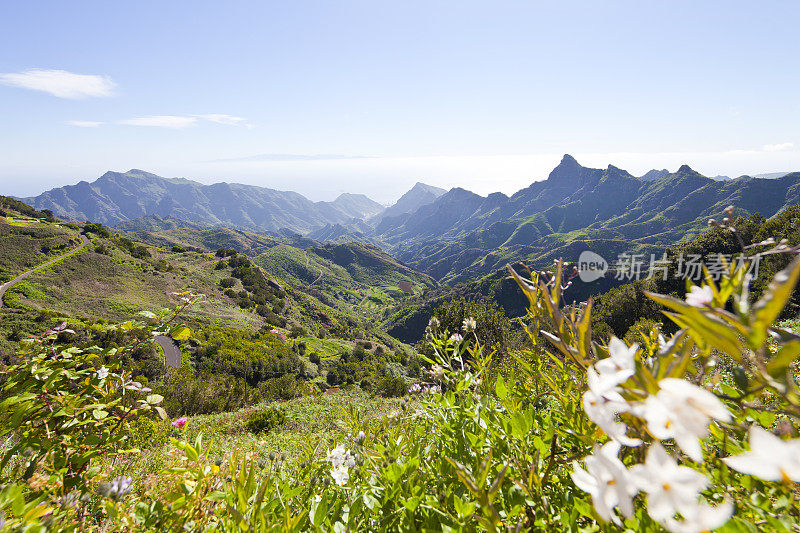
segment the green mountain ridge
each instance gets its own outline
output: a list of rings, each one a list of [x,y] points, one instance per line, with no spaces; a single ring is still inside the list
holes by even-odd
[[[673,173],[656,172],[647,180],[640,179],[619,168],[593,169],[582,167],[572,156],[566,155],[545,181],[535,183],[509,197],[499,194],[483,197],[462,189],[454,189],[409,216],[383,220],[372,237],[382,243],[386,249],[408,264],[446,283],[464,281],[472,277],[490,274],[498,265],[494,258],[536,261],[541,252],[567,242],[622,241],[630,243],[628,253],[649,245],[655,250],[674,245],[703,231],[709,218],[717,216],[729,205],[736,205],[736,215],[760,214],[768,218],[800,200],[800,173],[791,173],[775,179],[741,177],[734,180],[720,181],[703,176],[685,165]],[[577,257],[564,258],[575,261]]]

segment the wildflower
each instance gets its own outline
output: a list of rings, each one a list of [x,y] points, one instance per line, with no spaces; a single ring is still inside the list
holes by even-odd
[[[430,386],[424,391],[432,395],[435,394],[441,394],[441,387],[438,385],[434,385],[436,386]]]
[[[466,333],[469,333],[474,332],[477,326],[476,321],[474,318],[470,317],[463,321],[462,328]]]
[[[454,341],[456,344],[460,344],[463,340],[463,336],[458,333],[455,333],[451,335],[450,340]]]
[[[97,489],[100,494],[105,497],[111,498],[116,500],[120,500],[129,494],[132,490],[132,478],[128,476],[117,476],[109,482],[100,484]]]
[[[673,519],[666,520],[662,525],[668,530],[674,533],[706,533],[716,529],[723,525],[729,520],[733,513],[733,504],[727,500],[715,506],[712,506],[705,503],[699,503],[695,510],[695,515],[690,519],[685,519],[681,521]]]
[[[645,463],[632,466],[630,472],[638,488],[647,493],[647,507],[649,516],[657,521],[662,522],[672,518],[677,513],[688,519],[696,515],[699,495],[708,486],[708,478],[699,472],[688,467],[679,466],[677,462],[658,442],[652,444],[648,450]]]
[[[417,393],[421,392],[422,388],[421,387],[418,383],[414,383],[409,387],[408,392],[411,394]]]
[[[700,286],[692,286],[689,293],[686,294],[686,301],[690,306],[701,307],[708,305],[713,301],[713,292],[710,286],[698,287]]]
[[[713,393],[681,379],[665,378],[659,382],[660,391],[654,396],[650,396],[633,411],[646,420],[648,429],[653,436],[662,441],[673,438],[680,449],[695,461],[702,461],[702,451],[699,440],[706,437],[711,419],[727,422],[731,421],[731,415],[725,406]]]
[[[437,329],[440,325],[440,321],[434,316],[432,316],[429,321],[428,326],[432,329]]]
[[[752,425],[749,432],[750,451],[723,459],[728,466],[736,471],[770,481],[800,482],[800,439],[784,440],[758,426]]]
[[[587,372],[589,390],[584,393],[582,399],[583,408],[588,418],[604,431],[611,439],[627,446],[637,446],[641,444],[640,440],[627,437],[627,426],[623,423],[616,420],[617,414],[628,411],[630,406],[621,395],[616,388],[608,389],[607,385],[591,366]]]
[[[619,443],[613,441],[607,443],[601,448],[596,447],[593,453],[584,460],[586,470],[582,469],[577,462],[573,462],[574,471],[571,477],[578,487],[591,495],[594,507],[603,520],[621,524],[613,509],[618,506],[625,517],[631,517],[633,513],[633,506],[632,499],[638,491],[631,479],[629,472],[617,457],[620,447]]]
[[[441,380],[445,375],[445,370],[441,365],[437,364],[433,364],[429,372],[430,372],[431,376],[437,379]]]
[[[609,349],[610,357],[598,361],[594,366],[600,380],[599,386],[610,389],[624,382],[635,373],[635,355],[638,350],[638,344],[633,344],[630,348],[622,341],[616,337],[612,337],[608,347]]]
[[[172,422],[173,426],[179,429],[183,429],[187,423],[188,419],[186,416],[183,416]]]
[[[100,366],[102,367],[98,371],[97,369],[96,375],[99,380],[104,380],[109,374],[109,369],[104,366]]]
[[[363,431],[359,431],[354,440],[355,444],[363,444],[366,438],[366,436],[364,432]]]
[[[355,465],[355,458],[341,445],[328,452],[326,460],[332,463],[331,478],[340,486],[344,486],[350,478],[349,469]]]

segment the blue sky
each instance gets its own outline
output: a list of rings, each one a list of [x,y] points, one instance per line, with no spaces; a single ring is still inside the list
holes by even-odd
[[[676,169],[683,162],[708,175],[800,170],[800,41],[796,37],[800,2],[686,2],[598,1],[546,2],[466,1],[120,2],[5,2],[0,5],[0,194],[31,195],[53,186],[95,179],[106,170],[144,169],[166,176],[189,177],[203,182],[236,181],[301,192],[314,199],[331,199],[342,191],[361,192],[388,203],[418,180],[444,187],[463,186],[483,194],[498,190],[509,193],[544,177],[567,151],[589,166],[606,166],[609,162],[638,174],[652,168]]]

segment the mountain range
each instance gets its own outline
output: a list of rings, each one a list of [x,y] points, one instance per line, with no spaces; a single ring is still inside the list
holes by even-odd
[[[302,235],[311,242],[360,242],[379,246],[413,267],[443,282],[461,282],[494,272],[508,262],[526,260],[537,263],[551,260],[555,254],[577,253],[584,249],[657,251],[702,231],[708,219],[719,215],[727,205],[736,205],[737,214],[759,213],[767,218],[800,201],[800,173],[777,173],[763,177],[707,178],[685,164],[675,172],[654,169],[639,177],[612,165],[602,170],[582,166],[567,154],[548,176],[509,196],[497,192],[484,197],[459,187],[447,191],[419,182],[388,209],[360,194],[343,194],[331,202],[314,202],[297,193],[239,184],[219,183],[207,185],[184,179],[167,179],[139,170],[106,173],[94,182],[58,188],[24,200],[37,209],[50,209],[58,218],[98,222],[132,231],[154,231],[188,227],[198,229],[224,227],[298,239]]]
[[[717,180],[703,176],[685,164],[675,172],[651,171],[649,179],[638,178],[610,164],[605,170],[582,167],[572,156],[566,155],[546,180],[534,183],[510,196],[496,193],[483,197],[460,188],[453,189],[411,214],[381,221],[372,236],[398,258],[441,281],[450,282],[466,281],[496,271],[509,262],[528,260],[535,264],[547,262],[562,255],[569,260],[575,260],[582,249],[620,252],[633,249],[656,251],[699,233],[711,218],[719,216],[727,205],[735,205],[737,214],[747,215],[755,213],[771,217],[786,207],[800,202],[800,173],[792,173],[773,179],[744,176],[731,180]]]
[[[302,234],[327,225],[372,217],[383,211],[383,206],[361,194],[343,194],[331,202],[314,202],[297,193],[239,184],[219,183],[205,185],[186,179],[168,179],[143,171],[134,169],[124,173],[107,172],[94,182],[81,181],[77,184],[53,189],[36,197],[22,199],[28,204],[52,211],[59,218],[78,221],[91,221],[113,226],[129,220],[155,215],[165,219],[179,219],[198,226],[223,226],[263,232],[277,232],[285,228]]]

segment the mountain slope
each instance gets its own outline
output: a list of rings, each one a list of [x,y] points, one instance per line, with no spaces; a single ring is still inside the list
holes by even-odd
[[[397,202],[391,206],[387,208],[370,222],[377,226],[383,218],[390,218],[412,213],[424,205],[428,205],[447,192],[446,190],[419,182],[417,182],[410,190],[403,194]]]
[[[204,185],[186,179],[168,179],[139,170],[131,170],[125,173],[108,172],[92,183],[83,181],[75,185],[54,189],[24,201],[39,209],[50,209],[57,217],[79,221],[89,220],[113,226],[122,222],[151,215],[182,220],[198,225],[234,227],[257,231],[276,232],[285,227],[301,234],[330,223],[345,223],[352,219],[372,216],[381,210],[381,206],[362,195],[343,195],[332,202],[313,202],[297,193],[239,184],[219,183]]]
[[[742,178],[720,181],[703,176],[684,164],[677,172],[650,171],[643,180],[613,166],[602,169],[585,168],[568,154],[545,180],[535,183],[509,197],[498,193],[483,197],[462,189],[454,189],[413,213],[382,220],[372,235],[400,259],[443,282],[459,282],[490,273],[503,261],[519,261],[547,257],[551,251],[576,240],[595,246],[595,251],[640,251],[643,245],[653,246],[647,252],[656,252],[702,231],[708,219],[719,215],[727,205],[735,205],[739,214],[759,213],[769,218],[800,199],[800,172],[774,179]],[[627,250],[620,250],[613,242],[625,243]],[[573,262],[578,257],[564,256]]]

